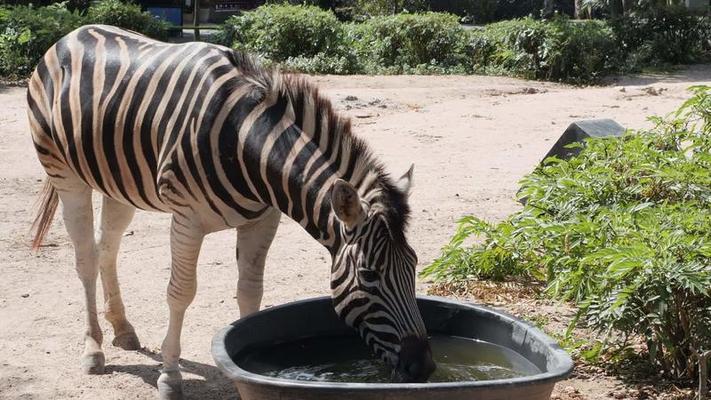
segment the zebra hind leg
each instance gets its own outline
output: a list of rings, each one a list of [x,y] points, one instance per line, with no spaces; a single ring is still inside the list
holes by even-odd
[[[263,293],[263,277],[266,257],[277,230],[282,213],[277,209],[271,209],[258,221],[237,229],[237,261],[239,273],[237,295],[240,317],[244,317],[259,310]]]
[[[58,193],[62,204],[63,218],[66,229],[74,245],[76,265],[76,269],[83,286],[85,298],[86,328],[85,337],[85,347],[82,357],[82,368],[85,373],[92,374],[102,374],[104,370],[105,359],[101,346],[103,338],[102,332],[98,322],[96,302],[96,282],[98,271],[96,252],[96,247],[94,239],[93,212],[91,197],[92,190],[85,185],[80,188],[70,191],[58,189]]]
[[[126,318],[117,275],[117,256],[122,236],[134,216],[135,207],[125,205],[104,195],[101,213],[101,222],[98,237],[98,259],[104,295],[105,318],[113,325],[114,337],[112,344],[125,350],[140,350],[140,342],[133,327]]]
[[[197,287],[196,272],[197,261],[204,236],[204,232],[188,218],[183,217],[178,214],[174,214],[171,227],[170,243],[171,247],[171,274],[167,291],[167,300],[170,312],[168,329],[161,348],[163,367],[157,382],[160,400],[178,400],[183,398],[182,387],[182,377],[179,367],[179,361],[181,350],[180,339],[185,312],[195,296]]]

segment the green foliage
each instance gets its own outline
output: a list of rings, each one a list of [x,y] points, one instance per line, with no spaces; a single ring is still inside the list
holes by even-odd
[[[428,10],[428,5],[426,0],[355,0],[355,12],[362,15],[376,16],[391,15],[402,13],[411,13],[420,12]]]
[[[347,46],[348,40],[344,25],[338,21],[333,13],[314,6],[300,6],[285,4],[264,5],[253,11],[229,18],[218,33],[221,43],[238,49],[254,53],[270,61],[282,63],[288,69],[297,69],[305,72],[336,73],[341,74],[357,72],[358,67],[351,46]]]
[[[15,78],[23,77],[29,75],[44,52],[60,38],[84,23],[83,17],[79,13],[69,11],[63,2],[49,6],[37,8],[30,6],[16,6],[8,8],[0,8],[0,75]]]
[[[434,12],[441,12],[454,14],[465,18],[468,23],[474,23],[478,24],[487,23],[494,21],[499,0],[429,0],[429,9]]]
[[[169,24],[151,15],[150,13],[142,11],[140,6],[130,1],[112,0],[102,0],[88,9],[87,17],[88,23],[112,25],[142,33],[147,36],[162,40],[167,40]]]
[[[578,320],[610,337],[640,337],[647,342],[650,357],[670,376],[694,378],[692,351],[711,348],[711,87],[696,87],[694,96],[676,114],[665,120],[657,117],[655,129],[626,134],[623,138],[588,139],[579,156],[566,161],[551,159],[522,180],[520,196],[528,199],[524,208],[499,224],[490,224],[473,217],[463,218],[450,244],[444,247],[442,255],[422,273],[437,280],[533,278],[547,282],[547,293],[556,298],[573,301],[579,306]],[[472,235],[484,240],[474,245],[464,245]]]
[[[626,16],[609,21],[618,39],[620,47],[631,62],[627,69],[637,69],[647,66],[657,66],[667,64],[679,64],[703,61],[707,56],[709,33],[709,23],[708,18],[701,18],[689,13],[685,7],[664,7],[654,8],[647,11]]]
[[[455,15],[428,12],[423,14],[400,14],[392,16],[373,17],[362,23],[350,25],[356,52],[365,65],[365,71],[369,73],[454,72],[465,73],[470,69],[467,53],[467,33],[459,24]]]
[[[44,7],[24,6],[0,7],[0,76],[15,78],[28,77],[39,60],[54,43],[73,30],[88,23],[101,23],[124,27],[158,38],[166,38],[168,25],[156,19],[146,12],[142,12],[139,6],[117,0],[105,0],[89,8],[86,16],[77,11],[69,11],[66,2],[52,4]]]
[[[291,57],[313,57],[320,53],[329,55],[337,53],[342,44],[345,33],[342,26],[332,13],[313,6],[297,6],[285,4],[281,5],[266,5],[238,16],[234,16],[227,20],[223,28],[226,42],[236,48],[246,50],[278,62],[284,61]]]
[[[471,44],[474,65],[476,70],[502,73],[532,79],[539,79],[577,83],[590,83],[615,70],[619,59],[614,32],[603,21],[572,21],[565,18],[556,18],[550,21],[543,21],[526,18],[491,24],[480,30],[474,31]]]

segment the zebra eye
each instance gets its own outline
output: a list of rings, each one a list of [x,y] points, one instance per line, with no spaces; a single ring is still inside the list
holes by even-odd
[[[364,269],[359,269],[358,272],[361,279],[365,281],[371,282],[376,281],[380,279],[380,273],[374,270]]]

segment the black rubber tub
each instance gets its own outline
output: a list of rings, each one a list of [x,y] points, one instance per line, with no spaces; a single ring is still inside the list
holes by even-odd
[[[213,339],[212,352],[216,364],[227,377],[233,381],[243,400],[379,399],[396,400],[476,400],[549,400],[555,382],[564,379],[573,368],[572,359],[552,339],[533,326],[507,314],[484,307],[460,303],[436,297],[418,297],[418,304],[429,333],[438,333],[483,340],[512,349],[536,365],[542,373],[519,378],[468,382],[384,384],[307,382],[269,377],[252,373],[243,369],[233,361],[234,356],[255,347],[310,337],[345,334],[352,332],[336,316],[328,296],[295,302],[267,309],[235,322],[217,333]]]

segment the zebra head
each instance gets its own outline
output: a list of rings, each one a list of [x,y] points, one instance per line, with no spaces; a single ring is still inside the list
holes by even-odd
[[[331,192],[331,204],[341,226],[342,244],[334,257],[331,282],[333,304],[338,315],[348,325],[356,329],[372,351],[392,367],[392,380],[398,382],[424,382],[435,369],[425,327],[415,300],[415,281],[417,258],[414,250],[408,245],[403,232],[408,211],[407,201],[412,175],[412,167],[396,184],[381,182],[374,199],[369,201],[360,197],[356,189],[350,183],[339,179],[334,185]],[[371,191],[363,197],[372,198]]]

